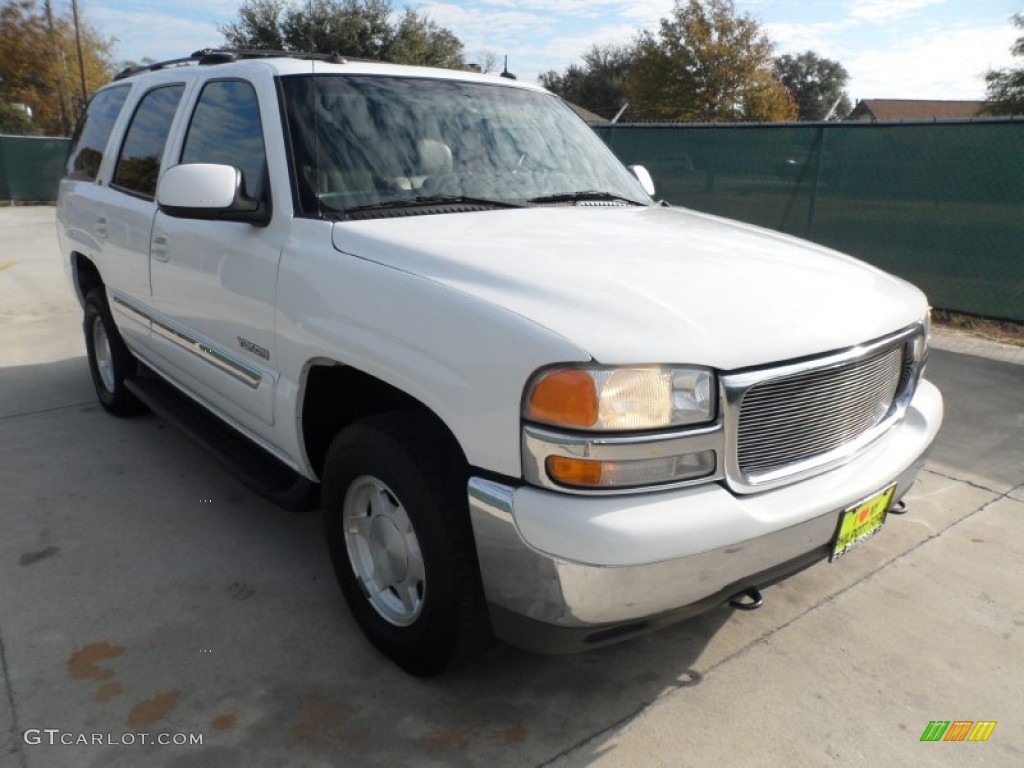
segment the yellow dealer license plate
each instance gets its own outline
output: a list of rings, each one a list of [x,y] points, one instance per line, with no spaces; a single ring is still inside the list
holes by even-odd
[[[896,488],[895,484],[847,509],[842,513],[839,529],[829,561],[834,561],[866,539],[878,532],[884,523]]]

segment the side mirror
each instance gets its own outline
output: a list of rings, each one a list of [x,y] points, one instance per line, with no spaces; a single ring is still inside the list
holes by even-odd
[[[162,174],[158,183],[156,197],[159,209],[167,215],[182,218],[246,222],[261,226],[266,225],[270,219],[268,207],[260,201],[248,198],[243,193],[242,174],[239,169],[228,165],[195,163],[173,166]]]
[[[655,194],[655,186],[652,177],[645,167],[641,165],[631,165],[627,167],[639,181],[641,185],[647,194],[653,197]]]

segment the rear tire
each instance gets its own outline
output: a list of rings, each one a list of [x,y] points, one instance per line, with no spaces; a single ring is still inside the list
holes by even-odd
[[[364,419],[342,430],[335,438],[326,457],[322,489],[327,541],[337,580],[356,621],[373,645],[408,673],[422,677],[437,675],[452,664],[474,656],[489,645],[491,634],[468,517],[464,460],[428,414],[407,411]]]
[[[136,373],[137,363],[125,344],[113,321],[107,301],[104,288],[100,286],[92,289],[86,296],[83,323],[89,368],[100,404],[109,412],[118,416],[131,416],[145,411],[145,406],[125,387],[124,380]]]

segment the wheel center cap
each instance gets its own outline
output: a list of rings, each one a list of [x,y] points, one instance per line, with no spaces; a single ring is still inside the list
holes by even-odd
[[[404,537],[392,521],[386,517],[378,516],[371,521],[371,550],[374,563],[385,581],[389,584],[396,584],[405,580],[408,570],[408,551]]]

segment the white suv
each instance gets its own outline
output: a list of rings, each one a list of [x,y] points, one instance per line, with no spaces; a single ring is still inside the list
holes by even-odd
[[[650,178],[640,167],[630,173],[563,102],[536,86],[468,73],[255,52],[208,51],[124,74],[94,96],[75,134],[57,206],[62,257],[84,309],[89,362],[100,403],[116,415],[135,413],[143,403],[182,426],[260,492],[288,506],[322,506],[334,570],[353,614],[374,645],[412,674],[430,675],[498,638],[539,651],[571,651],[620,640],[724,603],[756,608],[761,588],[818,561],[838,557],[880,527],[911,485],[942,420],[942,397],[923,377],[929,307],[918,289],[859,261],[791,237],[652,201]]]

